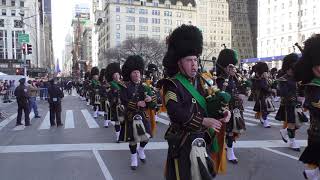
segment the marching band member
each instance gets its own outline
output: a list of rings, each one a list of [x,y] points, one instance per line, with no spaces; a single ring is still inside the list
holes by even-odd
[[[309,110],[310,114],[310,126],[308,130],[308,144],[304,151],[300,157],[300,161],[301,161],[307,165],[306,169],[303,173],[306,179],[315,180],[320,180],[320,172],[319,168],[320,164],[320,108],[320,53],[319,49],[320,41],[320,34],[316,34],[307,39],[304,43],[304,49],[302,52],[302,56],[294,68],[294,76],[296,81],[302,81],[303,84],[305,84],[305,98],[304,107]]]
[[[246,129],[243,117],[243,101],[240,94],[240,89],[242,89],[242,82],[238,78],[236,72],[235,66],[238,62],[238,58],[236,52],[231,49],[223,49],[219,54],[216,65],[217,73],[217,79],[216,81],[219,89],[228,92],[231,96],[231,100],[229,103],[229,109],[231,112],[231,120],[225,126],[225,131],[226,131],[225,135],[227,148],[227,158],[231,163],[236,164],[238,163],[238,160],[234,153],[233,147],[233,143],[237,137],[239,137],[242,132]]]
[[[156,104],[152,102],[152,97],[153,95],[149,88],[143,85],[141,80],[143,75],[144,69],[144,63],[143,58],[137,55],[129,56],[122,67],[122,71],[123,79],[126,83],[126,87],[121,89],[120,95],[120,99],[125,108],[125,114],[126,114],[124,122],[121,126],[120,135],[120,141],[124,141],[129,142],[129,146],[131,154],[131,169],[135,171],[138,166],[138,155],[140,160],[144,163],[146,162],[146,157],[144,149],[148,142],[150,137],[151,132],[150,127],[150,122],[149,118],[145,112],[147,108],[154,108]],[[139,147],[137,149],[137,143],[140,143]]]
[[[110,63],[106,68],[106,79],[110,86],[110,89],[108,93],[108,102],[110,103],[109,107],[110,107],[109,113],[111,118],[112,119],[110,120],[115,122],[115,128],[116,142],[119,142],[120,130],[120,123],[123,123],[124,117],[123,119],[124,113],[124,109],[122,105],[121,106],[120,93],[121,89],[125,87],[124,83],[121,80],[121,73],[120,64],[118,63]]]
[[[96,118],[98,117],[98,113],[100,105],[100,97],[99,90],[101,85],[99,81],[99,69],[97,67],[93,67],[91,70],[91,76],[92,78],[90,86],[91,98],[91,102],[93,106],[94,114],[93,112],[93,117]]]
[[[258,62],[255,66],[255,73],[257,78],[254,82],[253,85],[255,90],[255,94],[256,100],[253,111],[254,110],[258,114],[257,118],[259,118],[261,123],[262,123],[265,128],[271,128],[270,124],[270,120],[268,118],[268,114],[275,111],[275,108],[273,104],[271,96],[276,93],[274,89],[271,88],[271,82],[269,79],[269,70],[268,65],[264,62]]]
[[[212,160],[208,154],[210,150],[212,142],[212,137],[207,130],[210,128],[214,131],[218,132],[221,127],[221,121],[225,121],[224,117],[218,120],[213,118],[208,118],[207,113],[206,93],[204,88],[201,84],[201,78],[198,72],[198,59],[202,52],[203,40],[201,31],[197,27],[190,25],[182,25],[173,31],[168,40],[168,49],[164,59],[163,64],[169,77],[162,82],[165,96],[165,103],[171,123],[166,133],[165,138],[168,142],[169,147],[167,157],[165,172],[165,176],[167,180],[184,180],[207,179],[212,179],[215,175]]]
[[[285,122],[284,128],[279,131],[285,143],[290,142],[289,147],[296,151],[300,151],[300,147],[295,140],[295,131],[300,128],[296,123],[296,119],[298,115],[295,111],[297,107],[300,103],[298,102],[297,95],[297,88],[298,84],[293,78],[293,68],[295,64],[299,58],[297,54],[293,53],[284,57],[281,71],[282,73],[280,78],[278,78],[279,94],[281,98],[280,106],[275,118],[277,120]]]

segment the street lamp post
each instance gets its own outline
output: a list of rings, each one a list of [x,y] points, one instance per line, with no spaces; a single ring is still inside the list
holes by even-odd
[[[24,71],[24,75],[26,79],[27,77],[27,73],[26,58],[26,54],[28,50],[26,46],[25,48],[24,46],[25,50],[23,53],[23,57]],[[21,20],[23,31],[24,35],[25,34],[25,30],[24,26],[25,28],[24,23],[24,15],[23,13],[19,13],[20,17],[21,15]],[[24,45],[25,47],[25,44]]]

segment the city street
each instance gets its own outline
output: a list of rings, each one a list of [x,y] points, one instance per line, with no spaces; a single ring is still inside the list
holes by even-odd
[[[0,122],[0,180],[69,180],[73,179],[80,180],[124,180],[129,179],[136,180],[145,179],[160,180],[164,179],[163,175],[167,149],[167,144],[163,138],[169,122],[166,114],[162,114],[157,125],[157,134],[147,146],[147,161],[145,165],[140,162],[136,171],[129,170],[130,153],[127,143],[115,143],[114,130],[113,126],[104,129],[102,116],[95,120],[92,116],[92,110],[73,91],[72,95],[66,95],[62,103],[63,109],[62,116],[64,127],[50,127],[48,105],[46,101],[37,101],[41,117],[40,119],[31,119],[32,126],[28,127],[21,126],[15,127],[16,115],[16,102],[1,108],[10,116]],[[239,161],[238,166],[228,163],[227,174],[217,176],[217,180],[282,180],[286,179],[297,180],[303,179],[302,172],[304,168],[303,164],[298,161],[301,152],[296,152],[288,149],[286,144],[282,141],[279,132],[282,124],[274,119],[275,113],[271,113],[272,129],[265,129],[254,117],[252,102],[245,102],[245,115],[247,126],[247,130],[236,143],[235,151]],[[297,138],[300,145],[306,146],[306,133],[307,125],[297,132]]]

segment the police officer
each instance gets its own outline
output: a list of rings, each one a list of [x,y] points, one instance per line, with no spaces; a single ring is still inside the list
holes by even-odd
[[[27,91],[27,87],[25,85],[26,80],[27,79],[23,78],[19,80],[20,84],[17,88],[16,88],[14,93],[17,99],[18,109],[18,114],[17,119],[16,126],[23,125],[21,122],[22,114],[22,110],[24,111],[25,117],[25,126],[30,126],[29,111],[29,99]]]
[[[64,94],[62,90],[58,87],[54,79],[49,80],[50,84],[48,88],[48,92],[49,100],[48,98],[50,113],[50,122],[51,126],[56,126],[54,125],[61,126],[63,125],[61,121],[61,112],[62,110],[61,105],[61,101],[64,96]],[[56,118],[56,122],[55,120]]]

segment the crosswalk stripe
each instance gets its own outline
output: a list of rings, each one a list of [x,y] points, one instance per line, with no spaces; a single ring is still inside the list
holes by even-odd
[[[24,130],[25,128],[25,126],[23,125],[19,125],[21,126],[15,126],[17,127],[13,128],[13,132],[14,131]],[[34,112],[31,112],[29,116],[30,120],[30,124],[32,121],[32,120],[35,116]]]
[[[245,121],[250,121],[258,123],[260,123],[260,120],[254,119],[256,118],[245,117],[245,119],[244,117]],[[270,125],[277,126],[282,126],[282,124],[273,122],[270,122]]]
[[[246,112],[243,112],[243,114],[246,118],[246,116],[255,117],[255,114],[250,113]],[[270,116],[269,120],[272,120],[279,121],[275,119],[275,117]],[[268,116],[269,116],[269,115],[268,114]]]
[[[39,130],[50,129],[50,112],[48,111],[46,115],[39,128]]]
[[[12,121],[15,119],[16,119],[17,115],[17,113],[14,114],[4,120],[0,123],[0,130],[10,123]]]
[[[73,128],[75,127],[74,122],[74,118],[72,110],[67,110],[66,113],[65,125],[65,129]]]
[[[157,121],[163,124],[168,125],[170,124],[170,121],[164,119],[160,117],[159,118],[158,116]],[[248,126],[257,126],[257,124],[249,123],[250,122],[246,122],[244,123]],[[162,113],[161,115],[163,115]]]
[[[244,113],[245,112],[254,113],[254,114],[257,112],[254,111],[249,109],[245,109]],[[277,115],[275,114],[277,113],[273,112],[269,114],[267,115],[269,116],[274,117]]]
[[[85,109],[81,110],[82,113],[85,118],[86,121],[90,129],[91,128],[99,128],[99,126],[92,116],[91,115],[87,109]]]

